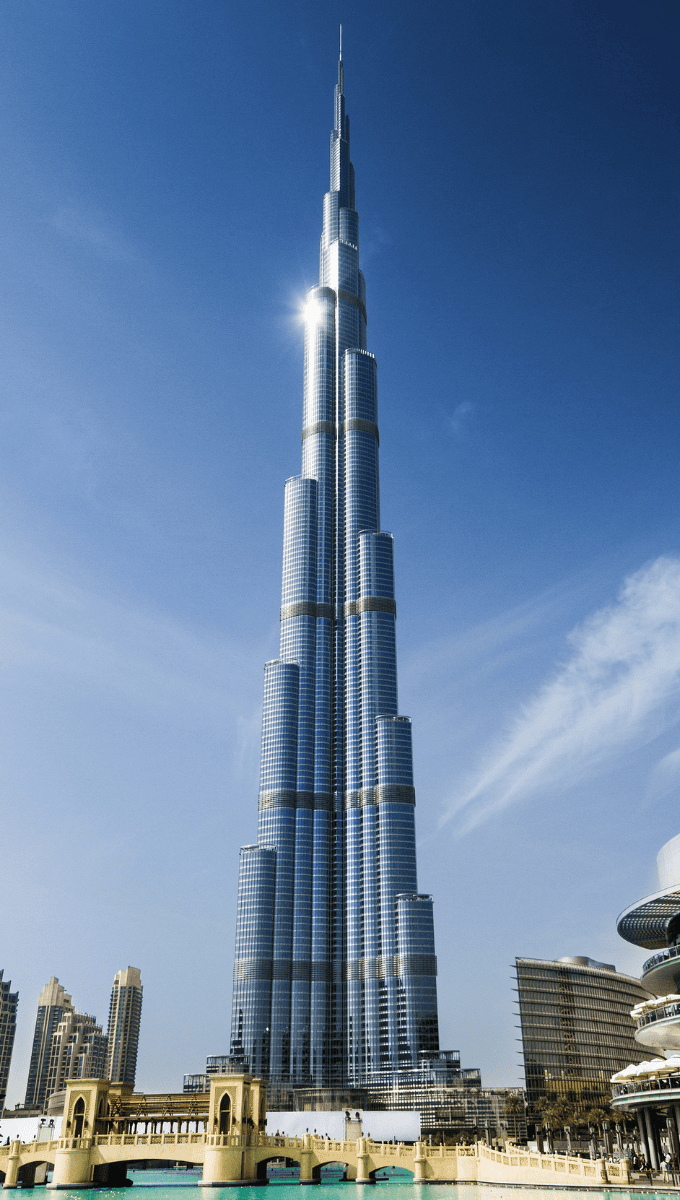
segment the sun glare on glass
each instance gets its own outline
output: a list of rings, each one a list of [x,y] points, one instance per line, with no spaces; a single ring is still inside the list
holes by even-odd
[[[311,297],[304,305],[303,310],[304,321],[307,326],[314,327],[320,323],[322,314],[321,306],[316,298]]]

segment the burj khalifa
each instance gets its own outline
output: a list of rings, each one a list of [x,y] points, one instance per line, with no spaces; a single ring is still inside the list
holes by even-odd
[[[280,657],[265,664],[257,843],[240,849],[230,1057],[258,1076],[292,1086],[319,1088],[358,1086],[410,1071],[439,1045],[432,896],[418,893],[415,838],[415,799],[410,718],[398,714],[393,536],[381,529],[378,463],[377,363],[366,347],[366,290],[359,264],[359,234],[341,44],[330,147],[330,188],[324,197],[318,285],[309,291],[305,307],[304,383],[301,473],[285,484]]]

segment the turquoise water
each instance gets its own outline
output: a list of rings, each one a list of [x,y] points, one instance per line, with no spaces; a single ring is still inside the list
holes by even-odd
[[[457,1185],[414,1185],[410,1173],[404,1172],[393,1175],[369,1188],[361,1187],[361,1200],[371,1200],[377,1190],[388,1188],[396,1192],[393,1200],[564,1200],[567,1190],[595,1200],[613,1200],[617,1196],[624,1200],[649,1200],[650,1192],[584,1189],[557,1189],[469,1184]],[[150,1187],[154,1189],[151,1200],[178,1200],[177,1189],[195,1189],[190,1200],[255,1200],[259,1193],[251,1187],[199,1189],[200,1170],[138,1170],[128,1169],[128,1176],[134,1183],[135,1188]],[[353,1200],[355,1184],[323,1183],[309,1186],[309,1200]],[[302,1193],[298,1182],[290,1183],[281,1177],[279,1182],[272,1178],[269,1187],[276,1186],[276,1200],[299,1200],[308,1195],[308,1188]],[[117,1189],[97,1188],[97,1196],[111,1200],[131,1200],[130,1187]],[[84,1200],[83,1191],[59,1191],[59,1200]],[[655,1196],[678,1198],[678,1192],[658,1190],[654,1192]],[[339,1180],[339,1170],[332,1175]]]

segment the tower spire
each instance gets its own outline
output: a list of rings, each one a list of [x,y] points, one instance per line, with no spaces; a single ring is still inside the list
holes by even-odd
[[[381,528],[379,502],[377,364],[366,346],[366,291],[359,260],[359,228],[344,95],[344,71],[341,39],[330,149],[330,186],[324,197],[318,286],[310,290],[306,307],[301,474],[286,481],[279,656],[265,665],[257,844],[241,848],[231,1038],[231,1057],[254,1075],[268,1077],[273,1087],[339,1088],[398,1082],[400,1072],[422,1070],[423,1056],[439,1051],[432,897],[418,892],[410,718],[398,713],[393,537]]]

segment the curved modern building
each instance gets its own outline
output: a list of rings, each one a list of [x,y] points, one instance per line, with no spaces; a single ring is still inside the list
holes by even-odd
[[[657,859],[661,890],[639,900],[620,915],[617,924],[619,934],[629,942],[655,952],[643,965],[641,983],[653,996],[633,1007],[631,1015],[636,1023],[636,1042],[655,1057],[632,1063],[612,1077],[614,1108],[635,1115],[648,1162],[656,1169],[665,1151],[676,1157],[680,1149],[680,834],[663,845]]]
[[[656,952],[644,963],[641,981],[648,990],[658,996],[664,996],[670,992],[680,992],[680,834],[661,847],[657,860],[661,890],[639,900],[621,913],[617,921],[617,928],[619,935],[632,944]]]
[[[357,1086],[417,1067],[423,1056],[439,1050],[432,897],[419,893],[416,872],[414,789],[410,719],[399,712],[397,692],[396,619],[392,536],[381,528],[378,462],[377,363],[367,348],[366,287],[359,265],[359,226],[344,93],[344,71],[341,50],[330,147],[330,187],[324,197],[318,285],[310,290],[306,301],[301,473],[285,483],[280,652],[265,668],[257,843],[241,849],[230,1056],[259,1076],[295,1086],[319,1088]]]
[[[651,998],[635,1006],[630,1013],[636,1024],[635,1038],[638,1044],[662,1055],[667,1051],[680,1051],[680,995],[669,994],[664,996]]]
[[[584,956],[567,956],[556,961],[517,958],[515,963],[526,1089],[531,1113],[535,1116],[545,1098],[598,1106],[609,1102],[611,1074],[631,1062],[641,1060],[645,1054],[635,1043],[631,1007],[650,997],[637,979],[616,971],[616,967]]]

